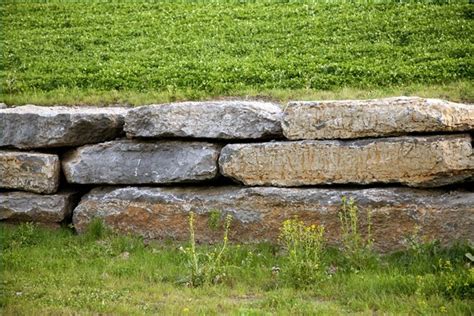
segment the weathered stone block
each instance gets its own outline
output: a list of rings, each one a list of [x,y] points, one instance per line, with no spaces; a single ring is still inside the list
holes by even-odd
[[[0,220],[15,221],[30,221],[51,224],[61,222],[70,216],[77,200],[77,196],[75,192],[62,192],[51,195],[43,195],[26,192],[0,192]]]
[[[285,137],[292,140],[303,139],[340,139],[400,135],[411,133],[465,131],[474,130],[474,105],[454,103],[437,99],[426,99],[415,97],[398,97],[385,99],[365,100],[321,101],[316,102],[308,101],[290,102],[285,112],[282,125]]]
[[[221,212],[221,220],[226,213],[233,216],[230,238],[241,242],[276,241],[283,220],[297,216],[309,224],[320,224],[326,227],[326,236],[332,244],[340,240],[340,226],[338,214],[342,196],[355,198],[361,211],[362,232],[367,231],[366,212],[370,209],[372,216],[372,235],[379,250],[394,250],[403,246],[404,237],[413,233],[418,225],[421,235],[441,240],[444,244],[460,239],[474,240],[474,192],[458,191],[449,192],[404,188],[388,188],[349,190],[345,189],[283,188],[266,187],[244,188],[240,187],[172,188],[128,187],[126,188],[96,188],[83,197],[78,207],[74,210],[73,221],[75,228],[82,233],[93,218],[101,218],[109,226],[120,232],[138,234],[146,238],[185,240],[189,239],[188,218],[190,210],[196,213],[195,231],[197,240],[206,242],[222,240],[222,231],[209,228],[210,213]]]
[[[80,107],[64,107],[60,106],[50,107],[45,107],[30,105],[4,109],[0,110],[0,146],[13,146],[19,148],[31,148],[77,146],[109,140],[118,137],[123,131],[124,117],[128,110],[124,108],[102,108]]]
[[[140,184],[194,182],[216,178],[218,172],[217,162],[220,146],[204,142],[186,142],[170,141],[150,142],[126,140],[120,140],[94,145],[85,146],[69,151],[65,156],[62,162],[63,168],[67,181],[71,183],[90,184]]]
[[[273,103],[242,101],[214,101],[212,102],[187,102],[144,106],[130,111],[126,118],[125,129],[128,137],[184,137],[230,139],[252,139],[274,137],[282,137],[281,122],[281,111],[279,106]]]
[[[40,193],[52,193],[56,192],[59,184],[60,166],[59,157],[53,154],[33,153],[29,152],[9,151],[0,151],[0,188],[16,189]]]
[[[474,105],[468,104],[461,104],[435,99],[426,99],[415,97],[397,97],[392,98],[369,100],[356,100],[305,102],[290,102],[285,112],[282,125],[285,137],[292,140],[305,139],[340,139],[400,135],[409,133],[465,131],[474,130]]]
[[[222,150],[219,160],[221,174],[249,185],[297,186],[308,185],[357,183],[358,184],[383,183],[402,183],[410,186],[433,187],[459,182],[472,177],[474,172],[474,157],[470,135],[402,137],[348,141],[305,141],[239,144],[226,145]]]

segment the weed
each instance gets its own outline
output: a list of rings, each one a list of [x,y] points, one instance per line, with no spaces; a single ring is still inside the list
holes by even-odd
[[[360,211],[356,203],[353,198],[349,198],[343,197],[340,211],[339,212],[339,217],[341,233],[342,252],[350,270],[357,271],[372,265],[376,257],[373,248],[373,242],[371,234],[372,225],[371,218],[371,213],[368,209],[366,221],[367,232],[364,237],[361,231],[360,216]]]
[[[221,213],[217,210],[211,210],[209,213],[208,223],[208,227],[212,230],[214,231],[218,229],[219,224],[221,217]]]
[[[436,265],[438,272],[422,274],[416,276],[416,289],[415,294],[420,297],[420,301],[423,301],[433,295],[443,295],[450,299],[474,299],[474,268],[454,267],[450,260],[440,259]]]
[[[36,244],[39,240],[38,235],[39,232],[37,224],[30,222],[26,222],[20,224],[10,240],[11,242],[10,246],[32,246]]]
[[[89,223],[85,231],[84,238],[90,240],[98,240],[103,238],[111,234],[111,230],[106,226],[102,219],[98,218],[93,218]]]
[[[420,258],[422,257],[424,258],[435,255],[440,247],[440,244],[438,240],[432,239],[422,235],[420,226],[416,225],[413,229],[412,233],[406,236],[403,241],[406,246],[408,251],[409,251],[414,255]]]
[[[286,251],[285,264],[281,270],[282,278],[289,284],[295,287],[304,287],[318,284],[324,279],[325,273],[325,269],[322,260],[324,241],[324,227],[317,225],[306,226],[303,221],[295,219],[290,219],[283,222],[279,238],[280,242]]]
[[[188,286],[195,287],[210,284],[216,284],[222,282],[228,275],[228,271],[229,267],[228,263],[225,259],[228,241],[228,236],[232,219],[230,213],[226,216],[224,229],[223,240],[221,245],[210,250],[199,253],[196,250],[196,243],[194,225],[195,212],[190,212],[189,218],[190,246],[185,248],[181,247],[181,251],[185,254],[187,268],[189,272],[185,281]]]

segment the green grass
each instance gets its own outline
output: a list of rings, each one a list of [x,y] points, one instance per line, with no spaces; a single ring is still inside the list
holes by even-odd
[[[431,314],[468,315],[474,313],[474,274],[466,266],[468,260],[465,256],[470,247],[458,245],[445,250],[433,244],[424,246],[418,252],[407,251],[379,257],[378,263],[372,267],[356,272],[345,269],[339,251],[332,249],[325,250],[324,260],[339,268],[332,277],[306,288],[296,289],[271,274],[272,266],[284,267],[284,257],[278,247],[269,244],[247,245],[232,245],[225,258],[232,268],[228,276],[222,284],[192,288],[185,286],[181,280],[188,274],[185,255],[180,251],[177,244],[165,243],[145,244],[141,239],[129,236],[119,236],[93,229],[86,235],[76,236],[69,229],[51,230],[42,229],[32,225],[23,225],[16,227],[0,225],[0,243],[3,247],[1,257],[1,313],[5,315],[24,314],[84,314],[97,313],[130,315],[149,314],[174,315],[190,314],[215,315],[219,314],[250,315],[280,314],[285,315],[311,314],[338,315],[352,313],[371,314],[375,312],[382,314]],[[206,251],[207,246],[199,246],[198,251]]]
[[[62,1],[38,2],[2,1],[0,5],[1,29],[0,101],[10,104],[36,103],[41,104],[125,103],[138,104],[178,100],[215,98],[221,96],[258,97],[281,101],[297,98],[310,99],[368,97],[401,94],[418,94],[430,97],[442,97],[458,101],[473,101],[473,61],[474,7],[466,1],[339,1],[218,1],[99,2],[95,1],[71,2]]]

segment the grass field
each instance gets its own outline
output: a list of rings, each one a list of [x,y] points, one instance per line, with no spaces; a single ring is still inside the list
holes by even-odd
[[[442,97],[459,101],[473,101],[474,6],[467,1],[349,1],[219,1],[100,2],[94,1],[73,2],[61,1],[40,2],[2,1],[0,5],[1,21],[1,101],[11,104],[36,103],[40,104],[121,103],[137,104],[190,99],[203,99],[227,96],[271,98],[275,100],[373,97],[402,94]]]
[[[266,244],[252,245],[230,245],[223,258],[229,266],[224,280],[218,284],[188,287],[185,281],[189,273],[186,257],[177,244],[165,243],[146,244],[139,238],[115,235],[91,229],[87,235],[77,236],[68,229],[52,231],[27,224],[17,227],[0,225],[1,262],[1,284],[0,311],[2,315],[85,314],[97,313],[131,315],[151,314],[170,315],[266,315],[270,314],[287,315],[343,315],[353,313],[368,315],[378,314],[429,315],[471,315],[474,311],[474,268],[468,268],[469,260],[465,254],[473,249],[462,245],[444,249],[433,244],[418,244],[406,251],[384,256],[374,256],[364,269],[348,269],[341,252],[329,248],[324,251],[321,261],[324,265],[330,264],[332,272],[319,281],[302,288],[296,288],[271,272],[274,266],[281,267],[281,275],[286,271],[287,257],[278,246]],[[198,246],[197,251],[204,253],[213,247]]]

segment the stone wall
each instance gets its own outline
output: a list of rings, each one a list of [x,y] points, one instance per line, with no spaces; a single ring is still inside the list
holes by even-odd
[[[382,251],[402,248],[404,238],[418,229],[422,235],[448,243],[458,240],[474,240],[474,155],[472,145],[474,126],[474,105],[453,103],[434,99],[400,97],[375,100],[353,101],[291,102],[285,106],[265,102],[239,101],[189,102],[145,106],[136,108],[42,107],[30,105],[0,109],[0,220],[6,222],[32,221],[50,225],[71,221],[80,234],[94,217],[98,217],[115,230],[142,235],[146,238],[184,240],[188,238],[187,216],[191,210],[196,213],[197,239],[208,243],[220,238],[220,233],[209,226],[211,214],[233,214],[231,238],[243,242],[276,240],[282,221],[295,216],[309,223],[325,225],[329,241],[337,243],[340,235],[338,214],[343,196],[355,198],[361,211],[363,230],[367,228],[365,212],[372,212],[374,244]]]

